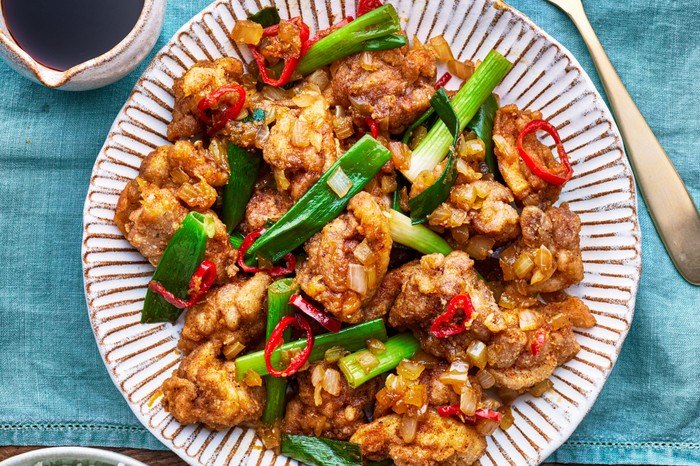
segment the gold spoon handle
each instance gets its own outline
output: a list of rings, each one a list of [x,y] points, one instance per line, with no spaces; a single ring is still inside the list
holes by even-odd
[[[623,84],[604,50],[587,17],[580,0],[567,5],[565,11],[578,28],[591,55],[611,105],[613,114],[621,132],[628,156],[641,192],[656,228],[675,266],[686,280],[695,285],[700,285],[700,213],[668,156],[658,141]]]

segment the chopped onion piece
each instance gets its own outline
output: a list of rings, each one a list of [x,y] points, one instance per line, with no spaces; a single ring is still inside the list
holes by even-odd
[[[553,331],[556,331],[571,324],[569,317],[563,313],[559,313],[552,317],[550,321],[550,325]]]
[[[258,23],[248,20],[238,20],[234,25],[230,35],[233,41],[255,46],[259,44],[263,34],[263,27]]]
[[[487,370],[483,369],[476,374],[476,378],[479,383],[484,389],[488,389],[493,387],[495,383],[495,379],[491,373]]]
[[[312,385],[315,387],[319,386],[322,382],[324,378],[325,372],[325,370],[322,364],[317,364],[314,368],[312,372],[311,379]]]
[[[514,149],[506,140],[502,135],[498,134],[493,135],[493,140],[495,145],[497,149],[503,153],[507,159],[512,159],[516,157],[516,153]]]
[[[275,101],[283,100],[287,99],[287,93],[283,88],[279,87],[268,86],[264,86],[261,92],[265,98]]]
[[[246,372],[244,377],[244,381],[247,386],[252,387],[262,386],[262,379],[258,373],[252,369],[251,369]]]
[[[418,380],[418,379],[426,367],[423,364],[419,362],[407,359],[403,359],[400,363],[397,368],[397,374],[404,378],[405,380],[412,381]]]
[[[318,69],[308,76],[307,80],[311,83],[316,85],[322,91],[326,89],[329,83],[329,77],[327,73],[324,69]]]
[[[502,430],[506,430],[512,426],[514,422],[514,417],[511,409],[508,405],[500,409],[502,416],[500,427]]]
[[[545,245],[541,245],[539,249],[535,252],[534,257],[534,262],[537,267],[543,270],[548,270],[552,268],[553,260],[553,256],[551,252]]]
[[[470,62],[466,63],[458,60],[447,60],[447,68],[450,73],[458,77],[459,79],[466,80],[470,78],[474,72],[474,65]]]
[[[339,361],[343,357],[344,357],[346,352],[344,348],[340,346],[333,346],[325,351],[324,356],[324,361],[327,363],[335,363]]]
[[[483,370],[486,365],[487,361],[487,353],[485,344],[479,340],[473,340],[469,345],[467,349],[467,354],[470,359],[474,365]]]
[[[382,341],[376,338],[373,338],[367,341],[367,346],[368,350],[374,355],[377,355],[382,353],[386,351],[386,347]]]
[[[415,383],[417,384],[410,385],[404,397],[404,402],[408,405],[417,407],[421,407],[427,403],[427,393],[425,384]]]
[[[553,387],[553,383],[548,378],[532,386],[528,391],[532,396],[538,397],[542,396],[542,395]]]
[[[491,249],[495,243],[494,239],[482,235],[478,235],[469,239],[466,247],[466,251],[473,259],[480,260],[484,260],[492,251]]]
[[[223,353],[227,360],[232,360],[245,349],[245,345],[241,344],[238,340],[234,344],[227,344],[223,349]]]
[[[483,436],[488,436],[492,435],[499,426],[499,423],[495,421],[487,419],[482,419],[477,422],[475,429]]]
[[[343,198],[349,191],[352,188],[353,184],[349,177],[345,173],[339,166],[332,175],[328,178],[327,183],[329,186],[336,194],[339,198]]]
[[[379,365],[380,361],[373,354],[368,351],[361,351],[356,354],[355,358],[358,363],[367,374],[373,369]]]
[[[514,273],[518,278],[523,279],[534,269],[535,265],[528,255],[524,253],[522,253],[515,262],[513,266]]]
[[[400,429],[400,435],[405,443],[411,443],[415,439],[417,431],[418,423],[417,418],[404,415],[402,418]]]
[[[326,370],[324,375],[323,382],[323,389],[330,394],[334,396],[338,396],[341,390],[340,377],[340,372],[331,368]]]
[[[460,411],[468,416],[473,416],[476,412],[478,400],[476,391],[466,382],[462,389],[460,397]]]
[[[216,222],[212,216],[210,215],[205,214],[203,222],[204,230],[208,238],[213,238],[216,232]]]
[[[390,374],[387,378],[385,382],[385,386],[390,392],[398,394],[404,394],[406,387],[405,380],[401,377],[400,377],[395,374]]]
[[[429,42],[436,54],[438,60],[442,62],[447,62],[450,60],[454,60],[454,57],[449,45],[442,35],[440,35],[430,39]]]
[[[359,264],[349,264],[348,287],[352,290],[362,295],[366,294],[368,289],[368,282],[365,267]]]
[[[354,256],[364,265],[370,265],[375,261],[375,257],[374,253],[370,247],[368,242],[366,238],[355,248],[353,252]]]
[[[519,325],[520,329],[525,331],[534,330],[539,327],[539,319],[537,314],[533,311],[527,309],[519,311]]]

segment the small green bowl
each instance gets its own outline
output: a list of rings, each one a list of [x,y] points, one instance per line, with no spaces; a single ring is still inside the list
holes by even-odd
[[[110,451],[93,448],[79,447],[54,447],[35,450],[21,454],[0,462],[0,466],[148,466],[141,462],[123,455]]]

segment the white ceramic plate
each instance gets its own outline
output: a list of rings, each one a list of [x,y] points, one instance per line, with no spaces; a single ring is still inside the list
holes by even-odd
[[[554,389],[540,398],[522,396],[513,406],[515,425],[490,437],[481,465],[534,465],[543,460],[567,439],[592,406],[612,368],[631,323],[640,272],[640,238],[633,177],[623,151],[620,135],[605,104],[574,56],[521,13],[495,0],[466,0],[454,3],[442,0],[393,0],[409,36],[417,35],[422,41],[442,33],[460,59],[482,59],[493,47],[516,64],[496,90],[503,104],[514,103],[520,107],[538,110],[559,129],[576,173],[561,196],[582,219],[581,243],[585,270],[585,280],[568,291],[585,300],[599,321],[595,329],[576,331],[583,350],[573,359],[553,374]],[[269,4],[269,0],[218,0],[196,16],[176,34],[147,69],[115,121],[94,168],[84,210],[83,266],[86,297],[96,341],[111,377],[140,421],[168,447],[192,465],[287,464],[287,460],[263,449],[252,430],[237,428],[215,433],[199,425],[181,426],[152,397],[181,361],[175,348],[182,324],[140,325],[139,315],[152,267],[122,236],[112,220],[120,190],[137,175],[142,158],[167,141],[165,135],[173,104],[171,85],[195,61],[228,55],[251,61],[249,51],[230,42],[227,35],[236,20]],[[287,0],[276,2],[283,19],[300,15],[315,31],[328,26],[340,18],[355,14],[354,0]]]

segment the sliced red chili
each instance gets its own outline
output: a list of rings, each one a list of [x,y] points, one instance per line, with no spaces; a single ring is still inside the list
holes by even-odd
[[[198,112],[200,120],[206,124],[212,126],[209,131],[209,135],[214,134],[225,126],[227,122],[235,119],[240,113],[245,102],[246,96],[245,90],[240,85],[232,84],[233,85],[224,86],[211,93],[206,97],[200,100],[198,104]],[[225,109],[218,119],[214,122],[208,112],[216,106],[224,95],[231,92],[238,94],[238,99],[234,105]]]
[[[273,330],[268,341],[265,346],[264,353],[266,367],[269,373],[276,377],[287,377],[293,375],[307,362],[313,348],[314,338],[310,325],[299,313],[292,316],[288,316],[282,319]],[[307,344],[302,352],[292,357],[291,361],[287,367],[281,370],[272,366],[271,357],[274,350],[284,343],[283,333],[290,325],[306,333]]]
[[[459,405],[451,405],[438,408],[438,414],[443,417],[452,416],[460,416],[467,423],[474,424],[479,420],[483,419],[498,422],[500,423],[502,419],[502,413],[493,410],[485,409],[477,409],[473,416],[464,415],[461,411]]]
[[[435,319],[430,328],[432,334],[437,338],[446,338],[463,332],[469,328],[471,316],[474,312],[474,308],[469,294],[459,294],[451,299],[449,303],[446,311]],[[456,322],[454,318],[460,308],[464,313],[465,317],[462,322]]]
[[[341,322],[329,316],[315,307],[315,306],[307,301],[299,294],[293,294],[288,302],[295,306],[322,325],[323,327],[332,332],[338,332],[341,327]]]
[[[537,356],[545,345],[547,336],[547,331],[545,327],[541,327],[536,331],[534,340],[531,345],[530,349],[533,356]]]
[[[355,19],[351,16],[348,16],[339,22],[335,24],[328,28],[318,32],[313,38],[311,38],[302,44],[301,56],[303,57],[311,46],[332,32],[346,25]]]
[[[366,117],[365,122],[368,126],[370,130],[372,137],[376,139],[378,137],[379,133],[379,128],[378,124],[374,119],[370,117]]]
[[[208,260],[204,260],[200,265],[191,278],[189,284],[189,295],[187,301],[179,298],[165,288],[161,283],[152,280],[147,287],[162,296],[167,302],[180,309],[190,308],[200,301],[212,285],[216,277],[216,265]]]
[[[273,79],[269,76],[264,57],[257,47],[250,47],[251,52],[258,66],[261,78],[263,82],[271,86],[279,87],[288,83],[296,68],[301,57],[306,50],[304,44],[308,41],[310,32],[309,27],[302,21],[300,17],[296,17],[289,20],[289,22],[294,24],[300,28],[300,38],[302,46],[300,51],[300,55],[296,57],[290,57],[285,60],[283,69],[278,79]],[[279,24],[268,27],[263,30],[263,37],[276,36],[279,32]]]
[[[245,255],[247,251],[252,245],[266,230],[264,228],[252,232],[245,237],[238,251],[237,265],[245,272],[250,273],[256,273],[261,272],[266,273],[273,277],[286,275],[294,272],[296,265],[296,258],[293,253],[289,253],[283,257],[287,264],[286,267],[277,266],[267,269],[248,266],[245,262]]]
[[[452,76],[449,72],[445,72],[437,81],[435,85],[436,90],[442,87],[443,87],[451,80]]]
[[[557,130],[555,127],[545,120],[531,120],[525,127],[518,137],[517,144],[517,148],[520,156],[533,174],[551,184],[558,186],[564,185],[573,175],[573,171]],[[551,169],[541,164],[537,161],[524,149],[522,144],[525,136],[540,130],[545,131],[554,139],[561,163],[558,167]]]
[[[357,17],[361,16],[379,7],[383,6],[382,0],[359,0],[357,8]]]

